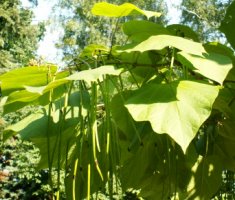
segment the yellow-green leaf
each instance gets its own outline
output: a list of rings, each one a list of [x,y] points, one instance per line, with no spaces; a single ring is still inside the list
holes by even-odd
[[[182,81],[178,82],[174,82],[167,84],[149,84],[136,91],[134,95],[128,100],[126,101],[125,105],[135,121],[149,121],[153,129],[156,133],[162,134],[166,133],[172,137],[181,147],[184,153],[190,143],[196,135],[200,127],[211,114],[212,106],[219,92],[219,87],[191,81]]]
[[[185,52],[196,55],[202,55],[202,53],[206,53],[206,52],[202,44],[191,40],[180,37],[168,35],[155,35],[157,36],[152,36],[145,40],[141,42],[136,44],[136,43],[129,44],[119,48],[119,51],[130,52],[136,51],[141,52],[143,52],[153,50],[160,50],[166,47],[174,47]]]
[[[125,3],[121,5],[116,5],[105,2],[99,2],[101,3],[96,3],[92,9],[92,13],[95,15],[110,17],[122,17],[132,15],[144,15],[148,18],[155,16],[157,17],[161,16],[161,13],[157,12],[142,10],[139,8],[130,3]]]

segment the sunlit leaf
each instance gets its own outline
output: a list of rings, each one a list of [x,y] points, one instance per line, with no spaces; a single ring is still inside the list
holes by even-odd
[[[65,84],[69,82],[69,80],[65,79],[59,79],[54,81],[53,81],[49,83],[45,86],[40,87],[24,86],[25,89],[29,92],[33,93],[37,93],[41,95],[47,93],[45,92],[49,92],[49,91],[59,87],[60,86]]]
[[[143,52],[153,50],[160,50],[166,47],[174,47],[185,52],[196,55],[202,55],[202,53],[205,53],[205,50],[202,44],[180,37],[168,35],[159,35],[155,36],[152,36],[140,43],[136,44],[137,43],[131,44],[129,44],[119,48],[120,51],[131,52],[136,51]]]
[[[144,15],[148,18],[155,16],[157,17],[161,16],[161,13],[157,12],[148,11],[139,9],[139,8],[134,5],[130,3],[125,3],[121,5],[116,5],[105,2],[101,2],[95,4],[92,9],[92,13],[95,15],[111,17],[121,17],[133,15]]]
[[[226,78],[227,81],[235,81],[235,60],[234,51],[233,53],[232,49],[225,45],[221,44],[217,42],[210,42],[205,44],[204,43],[204,48],[205,48],[207,52],[219,54],[229,57],[233,62],[233,67],[229,72],[228,76]]]
[[[195,68],[194,72],[195,71],[206,77],[219,83],[222,85],[228,73],[232,68],[233,66],[232,61],[229,57],[219,54],[213,53],[205,54],[202,56],[191,55],[184,52],[179,52],[178,55],[179,60],[188,67]]]
[[[105,66],[101,66],[101,67],[89,70],[86,70],[75,73],[72,75],[66,78],[68,80],[84,80],[88,82],[96,81],[99,80],[97,79],[102,80],[104,75],[112,75],[117,76],[124,70],[122,69],[115,69],[115,67],[111,65],[107,65]]]
[[[152,127],[155,132],[161,134],[166,133],[172,137],[181,147],[185,153],[189,144],[195,136],[198,130],[203,123],[210,115],[212,108],[212,106],[217,96],[219,91],[218,87],[191,81],[183,81],[179,82],[173,82],[169,84],[149,84],[136,91],[134,95],[130,99],[126,101],[125,105],[132,116],[137,121],[150,121]]]
[[[15,90],[22,89],[24,89],[24,86],[28,85],[29,86],[41,86],[45,85],[51,81],[55,74],[57,70],[57,66],[42,66],[38,67],[26,67],[13,70],[6,73],[0,76],[1,85],[2,91],[4,96]]]

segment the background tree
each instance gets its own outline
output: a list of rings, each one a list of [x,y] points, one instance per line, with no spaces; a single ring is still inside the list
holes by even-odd
[[[222,36],[221,32],[218,31],[221,21],[224,17],[227,7],[231,4],[232,0],[183,0],[181,4],[180,10],[182,10],[181,23],[189,26],[196,32],[197,32],[201,40],[204,41],[221,40]]]
[[[126,41],[126,36],[120,32],[121,27],[120,24],[126,21],[130,17],[126,17],[120,20],[109,18],[103,18],[95,16],[91,14],[91,9],[94,4],[99,1],[95,0],[90,1],[74,0],[68,1],[62,1],[56,5],[56,8],[62,10],[58,16],[64,30],[64,34],[60,41],[57,45],[58,48],[62,49],[64,57],[64,61],[68,63],[72,61],[72,64],[76,63],[76,59],[79,53],[86,45],[91,44],[100,44],[111,47],[113,43],[118,44],[122,43]],[[167,8],[164,0],[146,0],[148,1],[140,0],[128,0],[130,1],[122,0],[110,0],[106,2],[117,4],[120,5],[120,4],[129,2],[134,4],[142,9],[149,10],[157,11],[163,13],[160,18],[154,18],[151,20],[160,23],[165,24],[167,20],[166,19]],[[62,13],[66,13],[66,16],[60,14]]]
[[[30,10],[22,7],[20,0],[0,0],[0,65],[1,71],[6,69],[2,68],[10,68],[15,67],[21,65],[25,65],[31,59],[35,57],[35,51],[37,47],[39,41],[43,36],[45,28],[43,23],[37,24],[32,24],[33,12]]]

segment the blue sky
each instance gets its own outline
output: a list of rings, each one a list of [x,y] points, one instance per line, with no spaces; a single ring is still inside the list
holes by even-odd
[[[39,43],[39,47],[37,52],[38,56],[39,56],[45,59],[46,61],[58,64],[59,63],[61,62],[61,52],[56,49],[55,45],[59,38],[63,33],[64,32],[60,29],[54,29],[54,30],[49,26],[48,25],[44,39]],[[52,9],[53,5],[59,0],[38,0],[38,6],[32,9],[35,15],[34,23],[35,23],[48,20],[52,11]],[[171,24],[178,23],[180,15],[180,14],[176,7],[181,4],[181,0],[165,0],[167,4],[169,13],[169,20],[170,18],[169,24]],[[29,0],[21,0],[24,7],[29,7],[32,5],[27,1]]]

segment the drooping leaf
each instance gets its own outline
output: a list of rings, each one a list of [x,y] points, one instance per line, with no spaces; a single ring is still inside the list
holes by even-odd
[[[179,60],[185,65],[191,68],[194,68],[194,72],[195,71],[208,78],[221,84],[222,85],[226,77],[233,66],[232,61],[229,57],[219,54],[213,53],[205,54],[202,56],[191,55],[184,52],[179,52],[177,55]]]
[[[140,43],[137,43],[129,44],[119,48],[119,51],[131,52],[136,51],[143,52],[153,50],[160,50],[166,47],[174,47],[185,52],[196,55],[202,55],[202,53],[206,53],[204,48],[202,44],[180,37],[168,35],[158,35],[156,36],[152,36]]]
[[[219,29],[224,33],[227,39],[233,48],[235,49],[235,36],[234,38],[235,32],[235,28],[234,30],[235,24],[235,2],[234,0],[228,8],[224,19],[223,20]]]
[[[132,116],[137,121],[149,121],[154,131],[160,134],[166,133],[172,137],[181,147],[185,153],[188,146],[196,134],[199,128],[210,115],[212,108],[212,106],[219,92],[219,87],[209,85],[191,81],[183,81],[179,82],[174,82],[167,84],[149,84],[136,91],[134,95],[130,99],[126,101],[125,105]]]
[[[43,123],[37,123],[37,121],[43,122],[39,119],[41,119],[45,116],[44,115],[42,112],[38,112],[25,118],[16,124],[9,126],[4,130],[3,135],[3,139],[5,140],[18,133],[26,128],[26,126],[28,126],[28,130],[36,134],[39,132],[43,132],[44,127]],[[34,129],[35,127],[35,131]]]
[[[42,66],[38,67],[35,66],[31,67],[26,67],[13,70],[6,73],[0,76],[1,85],[2,91],[4,96],[8,95],[12,91],[20,89],[24,89],[24,86],[28,85],[29,86],[43,86],[50,82],[54,76],[57,70],[57,66]]]
[[[124,70],[122,69],[115,69],[114,66],[110,65],[105,65],[107,66],[101,66],[101,67],[89,70],[86,70],[75,73],[72,75],[66,78],[68,80],[84,80],[88,82],[96,81],[99,80],[97,79],[102,80],[104,75],[112,75],[117,76]]]
[[[144,15],[148,18],[155,16],[157,17],[161,16],[161,13],[157,12],[148,11],[142,10],[130,3],[125,3],[121,5],[116,5],[105,2],[101,2],[95,4],[92,9],[92,14],[101,16],[112,17],[121,17],[133,15]]]
[[[66,153],[75,142],[74,138],[77,134],[74,134],[75,128],[78,123],[78,108],[74,109],[75,108],[68,108],[67,115],[66,113],[65,121],[63,122],[59,120],[60,116],[60,110],[55,111],[52,116],[48,116],[46,110],[42,110],[30,115],[19,122],[13,125],[8,126],[4,131],[3,135],[5,140],[12,136],[16,134],[21,134],[22,139],[31,141],[40,149],[41,159],[39,165],[40,168],[48,168],[48,152],[53,160],[54,158],[53,166],[57,166],[58,162],[59,149],[62,155],[60,159],[61,167],[63,167],[67,155]],[[61,146],[59,147],[58,141],[58,137],[61,137]],[[50,147],[47,142],[49,138]],[[70,139],[73,138],[73,140]]]
[[[28,92],[35,93],[42,95],[50,91],[51,90],[55,89],[62,85],[64,85],[70,81],[66,79],[59,79],[54,81],[53,81],[49,83],[45,86],[39,87],[25,86],[25,88]]]
[[[48,86],[37,87],[33,87],[25,86],[28,90],[23,90],[17,91],[10,93],[7,99],[3,104],[4,114],[11,113],[9,112],[14,112],[26,106],[31,105],[39,105],[44,106],[49,104],[50,102],[50,91],[46,91],[49,86],[50,89],[51,85],[51,84],[46,85]],[[65,87],[62,85],[56,85],[57,87],[53,88],[52,98],[51,98],[53,101],[59,98],[67,91]],[[52,84],[52,85],[56,86],[55,85],[56,84]]]

